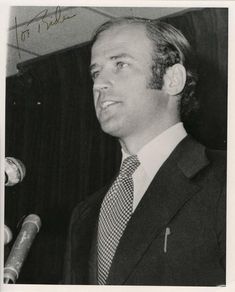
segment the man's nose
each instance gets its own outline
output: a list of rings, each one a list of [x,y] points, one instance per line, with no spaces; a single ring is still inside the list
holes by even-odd
[[[104,71],[100,72],[100,73],[94,81],[93,89],[96,90],[100,90],[105,91],[109,89],[112,85],[111,77],[110,72],[109,73],[107,69],[104,73]]]
[[[109,89],[110,85],[108,82],[94,82],[93,89],[95,91],[105,91]]]

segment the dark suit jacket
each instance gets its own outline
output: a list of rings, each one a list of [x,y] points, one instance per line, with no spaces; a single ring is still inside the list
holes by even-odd
[[[106,284],[115,285],[191,285],[209,286],[225,284],[225,263],[226,199],[225,194],[226,172],[226,157],[224,152],[208,150],[188,135],[175,149],[156,175],[132,216],[120,241],[116,251]],[[103,198],[110,186],[107,186],[76,207],[72,216],[65,260],[64,283],[69,284],[96,284],[96,240],[98,215]],[[171,232],[167,237],[166,230]]]

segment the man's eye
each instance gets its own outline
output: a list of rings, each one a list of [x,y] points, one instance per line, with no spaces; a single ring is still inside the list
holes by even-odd
[[[95,71],[91,73],[91,76],[94,81],[98,76],[99,74],[99,71]]]
[[[116,64],[117,68],[121,69],[126,67],[129,65],[127,63],[121,62],[117,62]]]

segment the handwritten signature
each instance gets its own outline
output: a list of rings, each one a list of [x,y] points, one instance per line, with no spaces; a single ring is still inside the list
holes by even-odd
[[[65,21],[75,17],[77,14],[68,15],[62,14],[61,7],[57,6],[54,12],[49,14],[47,9],[42,10],[26,23],[26,25],[27,29],[26,29],[19,31],[18,23],[17,21],[17,17],[15,17],[15,31],[16,41],[18,52],[19,58],[21,58],[20,52],[20,48],[19,44],[21,42],[19,41],[24,42],[29,39],[33,32],[34,32],[32,26],[33,23],[37,23],[36,29],[37,33],[40,33],[46,30],[47,31],[53,27],[54,26],[64,23]]]

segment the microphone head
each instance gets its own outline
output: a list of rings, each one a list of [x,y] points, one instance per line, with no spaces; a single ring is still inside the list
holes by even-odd
[[[6,157],[5,160],[5,185],[8,186],[12,186],[22,181],[25,176],[26,172],[26,169],[23,163],[19,160],[13,157]]]
[[[4,226],[4,245],[6,245],[11,241],[13,236],[11,231],[9,227],[5,225]]]
[[[38,233],[41,227],[41,220],[39,216],[35,214],[31,214],[27,216],[24,220],[22,224],[22,227],[28,223],[31,225],[35,225],[37,229],[37,231]]]

